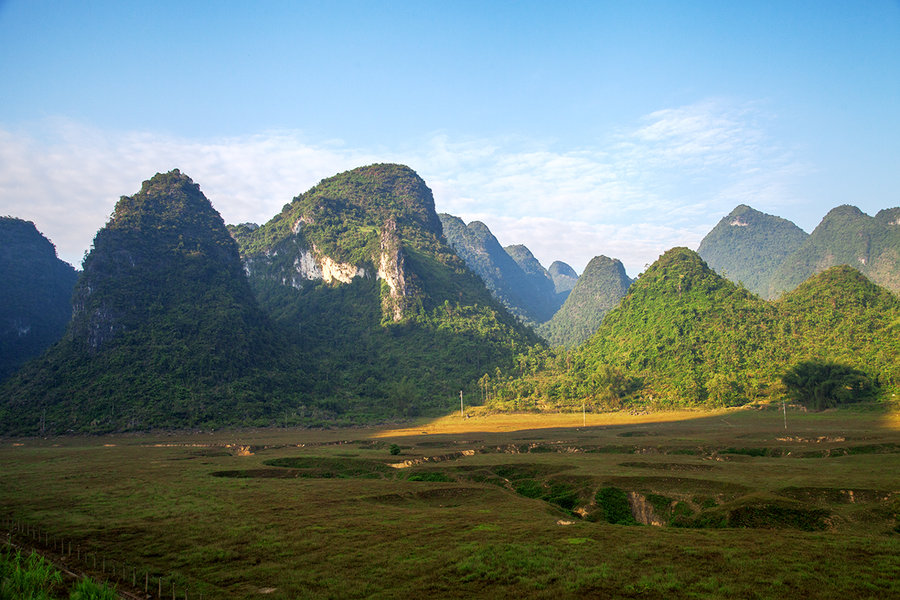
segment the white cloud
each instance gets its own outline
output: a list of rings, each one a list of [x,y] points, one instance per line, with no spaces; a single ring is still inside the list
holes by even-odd
[[[372,162],[404,162],[416,170],[433,190],[438,211],[484,221],[504,244],[525,243],[545,265],[561,259],[580,271],[591,257],[602,254],[621,259],[633,276],[669,247],[680,245],[696,248],[705,233],[739,202],[762,209],[796,201],[792,191],[799,172],[796,162],[767,138],[764,115],[754,104],[738,105],[722,101],[706,101],[694,105],[657,111],[590,147],[558,150],[550,143],[522,138],[456,139],[444,132],[410,144],[406,148],[382,150],[351,148],[337,142],[311,142],[298,132],[269,132],[247,137],[198,140],[141,132],[112,132],[61,120],[50,120],[27,132],[0,129],[0,213],[28,219],[57,244],[60,256],[76,265],[120,196],[133,194],[153,173],[179,168],[194,179],[227,222],[265,222],[280,210],[281,206],[325,177]]]
[[[119,197],[139,191],[142,182],[156,173],[178,168],[196,182],[227,222],[264,222],[279,212],[282,206],[323,178],[374,160],[373,156],[329,144],[313,145],[304,142],[299,134],[279,132],[248,137],[198,141],[138,132],[107,132],[65,121],[47,122],[37,134],[23,134],[0,130],[0,212],[34,221],[39,230],[56,244],[60,257],[78,266],[97,230],[103,226]]]

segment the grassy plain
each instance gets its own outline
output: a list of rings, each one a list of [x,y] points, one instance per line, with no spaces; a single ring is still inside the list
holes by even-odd
[[[282,430],[11,440],[0,440],[0,515],[30,523],[113,561],[172,575],[196,597],[211,598],[721,598],[900,598],[900,419],[876,407],[860,407],[819,413],[787,412],[787,430],[780,410],[739,410],[713,413],[588,415],[585,428],[580,415],[453,416],[394,429]],[[610,524],[596,494],[611,487],[628,494],[643,519],[663,526]]]

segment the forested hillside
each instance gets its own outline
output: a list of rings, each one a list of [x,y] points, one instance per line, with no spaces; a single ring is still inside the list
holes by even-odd
[[[487,289],[443,239],[431,192],[414,171],[401,165],[372,165],[328,178],[284,207],[283,211],[261,227],[238,226],[230,228],[240,244],[244,264],[263,309],[302,351],[308,372],[313,376],[313,396],[328,398],[334,409],[366,418],[415,415],[423,411],[449,408],[460,389],[473,389],[479,374],[512,364],[512,357],[538,340],[493,299]]]
[[[807,239],[788,223],[741,205],[705,238],[703,248],[717,260],[727,279],[687,248],[670,249],[632,283],[619,261],[601,256],[591,260],[580,278],[563,262],[545,270],[524,245],[503,249],[485,225],[436,214],[431,190],[415,172],[403,165],[377,164],[334,175],[296,197],[267,223],[226,226],[197,184],[177,170],[154,176],[134,195],[120,198],[108,223],[98,232],[73,291],[74,270],[57,259],[52,245],[29,222],[8,218],[0,221],[3,343],[7,374],[28,354],[54,341],[71,313],[62,338],[0,385],[0,433],[108,432],[157,428],[215,428],[223,426],[359,423],[445,412],[455,407],[460,389],[497,409],[557,409],[585,405],[597,410],[623,407],[730,406],[791,395],[821,407],[866,396],[896,397],[900,387],[900,299],[850,266],[829,266],[848,260],[886,284],[898,284],[900,209],[882,211],[872,218],[849,206],[835,208]],[[784,259],[768,289],[792,289],[775,301],[766,301],[730,278],[742,275],[760,288],[778,257],[803,238],[799,248]],[[546,348],[523,322],[546,318],[566,293],[567,301],[540,333],[562,347]],[[800,283],[791,269],[818,273]]]
[[[829,267],[844,264],[854,267],[876,283],[896,293],[900,293],[900,207],[882,210],[874,217],[867,215],[854,206],[844,205],[831,210],[799,248],[784,260],[773,276],[769,288],[769,296],[775,297],[787,290],[791,290],[813,275]]]
[[[295,403],[301,397],[306,380],[295,357],[261,311],[246,280],[236,246],[219,215],[192,180],[176,170],[145,181],[139,193],[119,200],[109,222],[97,234],[73,294],[74,312],[63,340],[10,379],[3,391],[0,422],[6,431],[104,431],[156,427],[190,427],[252,422]]]
[[[0,217],[0,328],[0,381],[8,377],[29,359],[39,355],[62,336],[72,313],[71,297],[77,274],[73,267],[58,258],[54,245],[38,231],[33,223],[10,217]]]
[[[551,320],[539,326],[537,331],[548,343],[572,348],[582,343],[596,331],[606,314],[615,307],[626,294],[631,282],[620,260],[599,256],[591,260],[569,294],[564,304]]]
[[[740,282],[749,290],[758,295],[768,297],[772,278],[785,259],[800,248],[809,235],[789,220],[756,211],[747,205],[739,205],[716,225],[702,240],[697,253],[719,274],[736,283]]]
[[[900,385],[900,334],[900,299],[847,266],[834,267],[814,277],[776,302],[767,302],[713,272],[696,253],[682,247],[669,250],[633,283],[622,303],[608,314],[597,331],[585,344],[569,353],[536,349],[519,357],[515,371],[489,374],[482,380],[483,393],[491,405],[505,408],[550,407],[579,405],[583,399],[593,408],[612,408],[631,403],[660,407],[737,405],[783,394],[781,378],[791,367],[805,361],[836,362],[864,372],[884,395],[895,393]]]

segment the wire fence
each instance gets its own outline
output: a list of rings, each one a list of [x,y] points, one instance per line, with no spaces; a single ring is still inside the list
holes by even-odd
[[[52,533],[36,525],[5,516],[2,521],[2,527],[6,532],[2,541],[7,545],[25,552],[32,551],[42,556],[68,577],[78,579],[90,578],[95,581],[114,585],[119,596],[127,600],[203,600],[203,591],[207,586],[198,581],[191,582],[181,575],[170,573],[161,573],[156,570],[124,561],[111,559],[97,552],[86,549],[76,541]]]

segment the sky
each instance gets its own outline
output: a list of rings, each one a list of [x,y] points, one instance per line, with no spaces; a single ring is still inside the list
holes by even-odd
[[[551,2],[465,1],[188,2],[0,0],[0,214],[31,220],[57,247],[59,256],[77,267],[120,196],[135,194],[153,174],[179,168],[197,183],[227,223],[266,222],[295,196],[338,172],[377,162],[400,162],[413,168],[433,190],[437,211],[486,223],[502,244],[525,244],[546,267],[560,259],[580,271],[596,254],[619,258],[633,277],[671,246],[697,248],[705,233],[740,203],[786,218],[810,232],[832,207],[851,203],[871,215],[900,203],[900,0]]]

